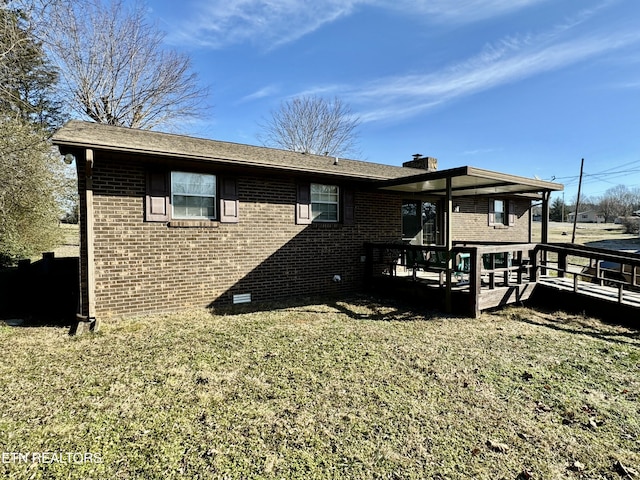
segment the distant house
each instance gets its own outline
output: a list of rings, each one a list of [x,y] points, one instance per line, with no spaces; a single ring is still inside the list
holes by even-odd
[[[605,217],[601,214],[594,210],[586,211],[578,213],[577,222],[582,223],[605,223]],[[575,220],[575,212],[572,212],[567,215],[568,222],[573,223]]]
[[[351,160],[76,121],[70,121],[54,135],[53,141],[63,155],[74,155],[77,167],[80,208],[81,319],[88,321],[127,314],[278,300],[321,294],[346,295],[357,291],[363,286],[365,242],[398,242],[449,245],[455,240],[503,242],[531,242],[531,203],[542,198],[548,207],[549,191],[561,190],[563,185],[469,167],[436,170],[436,160],[425,156],[406,163],[401,167]]]

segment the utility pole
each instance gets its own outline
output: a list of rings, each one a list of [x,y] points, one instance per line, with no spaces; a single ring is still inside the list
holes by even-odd
[[[582,159],[581,164],[579,182],[577,197],[575,209],[574,220],[572,239],[571,244],[575,243],[576,228],[578,216],[580,200],[581,188],[583,173],[584,159]]]

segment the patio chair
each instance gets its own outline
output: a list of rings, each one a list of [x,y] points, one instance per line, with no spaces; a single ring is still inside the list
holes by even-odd
[[[447,252],[440,250],[435,250],[430,252],[429,257],[427,261],[427,266],[426,270],[439,273],[439,282],[440,286],[443,286],[448,263]]]
[[[459,253],[458,256],[458,261],[455,266],[454,275],[459,285],[465,284],[469,282],[468,276],[470,272],[470,253]],[[466,274],[468,279],[463,278]]]
[[[420,269],[426,270],[428,263],[427,259],[425,257],[425,252],[421,249],[407,249],[405,257],[406,265],[406,269],[413,269],[413,277],[415,280],[417,271]]]

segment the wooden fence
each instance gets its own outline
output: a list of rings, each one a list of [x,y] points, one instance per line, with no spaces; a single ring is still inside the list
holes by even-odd
[[[71,324],[75,318],[78,306],[79,284],[79,258],[73,257],[55,258],[54,253],[44,253],[42,259],[34,262],[27,260],[21,260],[16,268],[6,269],[1,272],[2,280],[0,284],[2,299],[0,303],[0,314],[6,318],[19,318],[27,320],[31,320],[35,323],[48,323],[66,325]]]

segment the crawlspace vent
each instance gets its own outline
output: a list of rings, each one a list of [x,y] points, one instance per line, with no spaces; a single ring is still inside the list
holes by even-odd
[[[233,295],[233,304],[251,303],[251,296],[250,292],[245,294],[241,294]]]

